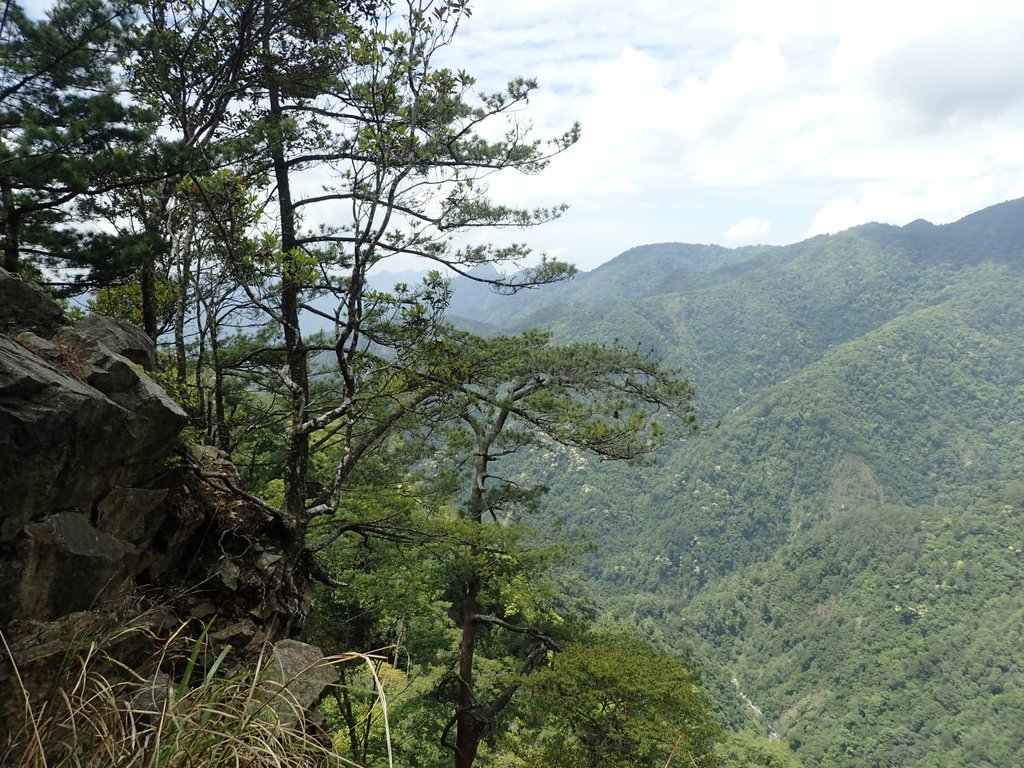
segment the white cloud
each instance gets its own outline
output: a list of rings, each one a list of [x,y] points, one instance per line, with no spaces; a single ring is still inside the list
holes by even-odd
[[[723,239],[727,244],[736,245],[752,244],[758,242],[760,238],[768,232],[771,227],[771,221],[754,217],[748,217],[730,228],[724,233]]]
[[[1019,0],[807,0],[725,0],[706,4],[671,0],[473,0],[473,11],[443,55],[444,63],[476,74],[481,91],[494,91],[516,76],[536,76],[542,86],[517,118],[533,122],[537,138],[556,136],[580,120],[583,139],[537,177],[502,173],[487,179],[497,200],[525,207],[567,201],[572,207],[559,222],[523,232],[495,233],[497,242],[522,241],[590,267],[635,244],[662,241],[792,242],[804,236],[877,220],[901,224],[920,217],[941,223],[1024,192],[1024,91],[1019,74],[1024,68],[1024,7]]]
[[[1014,188],[1009,185],[1001,185],[984,176],[968,182],[953,181],[920,189],[909,183],[902,187],[893,185],[877,184],[856,193],[831,200],[821,207],[805,234],[809,236],[833,233],[864,223],[879,222],[902,225],[919,218],[924,218],[936,224],[951,222],[979,209],[1011,197],[1000,190]]]
[[[1024,61],[1024,7],[1016,0],[900,0],[778,0],[725,0],[716,4],[651,0],[623,3],[606,0],[481,0],[451,54],[495,83],[515,74],[537,74],[542,87],[530,108],[540,135],[560,131],[579,118],[584,138],[538,178],[495,179],[492,190],[520,204],[565,200],[573,206],[561,223],[522,234],[540,249],[560,248],[587,267],[631,245],[662,240],[791,242],[805,236],[876,220],[900,224],[919,218],[945,222],[1021,193],[1024,170],[1024,88],[1019,83]],[[745,220],[752,209],[771,228]]]
[[[494,91],[516,76],[536,76],[542,86],[518,118],[532,121],[539,139],[559,134],[580,119],[583,139],[536,178],[505,173],[488,179],[496,199],[525,207],[567,201],[573,207],[560,222],[525,232],[495,234],[497,241],[520,240],[591,266],[634,244],[670,240],[745,242],[770,236],[777,243],[875,220],[902,224],[919,217],[940,222],[1024,193],[1024,88],[1019,77],[1024,65],[1024,7],[1019,0],[781,0],[722,0],[713,4],[667,0],[472,0],[472,11],[443,55],[444,63],[476,74],[481,90]]]

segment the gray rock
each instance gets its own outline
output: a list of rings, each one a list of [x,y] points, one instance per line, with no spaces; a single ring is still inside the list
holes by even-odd
[[[215,642],[251,648],[288,632],[308,611],[308,594],[281,552],[281,523],[231,489],[238,476],[226,456],[205,450],[170,467],[167,463],[186,415],[145,372],[155,367],[153,343],[132,325],[107,318],[89,318],[73,328],[67,327],[59,307],[36,287],[0,270],[0,624],[13,647],[22,678],[34,698],[53,691],[63,659],[106,629],[131,626],[152,613],[153,600],[161,600],[160,616],[144,621],[153,632],[172,626],[179,616],[216,617],[225,623],[209,636]],[[301,717],[336,676],[317,648],[287,640],[276,645],[263,692],[286,719]],[[12,732],[8,724],[24,725],[20,694],[0,657],[0,733]],[[139,668],[151,655],[149,632],[117,632],[111,635],[127,668]],[[134,704],[157,708],[166,697],[169,678],[157,674]],[[135,579],[147,585],[145,600],[132,594]],[[233,482],[209,482],[209,473],[220,473]]]
[[[0,477],[3,481],[0,496],[0,541],[11,541],[27,523],[42,520],[52,512],[70,509],[86,512],[116,484],[131,485],[121,471],[132,451],[131,441],[124,436],[124,426],[133,415],[82,381],[49,365],[6,337],[0,335]]]
[[[17,343],[42,359],[55,366],[59,366],[64,355],[63,351],[58,345],[47,339],[41,337],[30,331],[24,331],[17,335],[14,339]]]
[[[100,501],[97,510],[97,526],[99,530],[134,544],[141,545],[151,540],[165,519],[163,504],[168,494],[167,489],[146,489],[118,487],[114,489]]]
[[[133,709],[151,713],[156,716],[163,710],[167,701],[174,696],[175,687],[173,679],[165,673],[158,671],[139,688],[132,698],[131,705]]]
[[[55,335],[54,340],[67,349],[74,358],[77,376],[111,398],[129,391],[135,385],[140,376],[139,369],[126,358],[93,337],[82,332],[76,327],[64,327]]]
[[[47,338],[66,322],[62,311],[59,306],[36,285],[23,281],[20,277],[0,268],[0,333],[8,334],[12,331],[29,330]]]
[[[129,360],[147,371],[154,371],[156,367],[156,348],[152,340],[138,327],[124,320],[103,316],[91,315],[76,323],[75,329],[79,334],[92,339]]]
[[[96,321],[83,329],[60,328],[47,340],[34,330],[18,333],[19,343],[0,333],[0,556],[6,561],[0,568],[0,626],[15,617],[23,619],[49,618],[89,607],[110,582],[133,574],[159,555],[143,551],[167,517],[162,505],[166,492],[143,489],[162,472],[187,416],[141,368],[153,361],[143,353],[146,343],[121,323]],[[125,348],[141,361],[137,364],[110,348],[100,337]]]
[[[281,697],[291,700],[302,711],[310,709],[321,697],[325,689],[338,681],[337,670],[332,664],[326,661],[321,650],[314,646],[294,640],[286,639],[274,643],[272,662],[269,669],[270,679],[283,688],[287,693]],[[283,701],[282,706],[277,708],[283,717],[288,718],[293,715],[296,707],[284,705]]]
[[[97,389],[114,401],[135,413],[139,421],[154,422],[148,431],[171,432],[176,435],[184,425],[186,414],[140,367],[87,332],[77,327],[61,329],[54,338],[57,342],[65,345],[77,360],[78,373],[81,379]]]
[[[140,487],[159,473],[187,417],[178,405],[136,366],[94,341],[71,335],[69,347],[78,361],[74,371],[59,371],[5,337],[0,336],[0,477],[4,477],[4,491],[0,496],[0,541],[10,540],[26,524],[59,510],[91,511],[115,486]],[[56,338],[66,338],[63,331]]]
[[[59,513],[26,528],[26,538],[23,543],[21,561],[23,565],[20,583],[17,588],[18,602],[12,613],[14,619],[51,619],[73,611],[87,610],[95,605],[98,598],[115,590],[124,576],[122,564],[131,547],[119,540],[91,526],[87,515],[78,513]]]

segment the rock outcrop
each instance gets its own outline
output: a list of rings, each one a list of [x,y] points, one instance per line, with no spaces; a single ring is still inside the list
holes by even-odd
[[[0,483],[0,624],[16,620],[46,620],[91,607],[99,596],[133,576],[128,562],[158,525],[154,513],[168,493],[151,486],[164,471],[187,415],[146,373],[154,369],[155,349],[150,339],[129,323],[108,318],[91,319],[76,326],[60,326],[61,311],[36,288],[4,272],[0,276],[0,294],[17,303],[5,306],[0,347]],[[14,324],[22,306],[30,327],[18,329]]]
[[[0,268],[0,333],[9,334],[14,330],[37,332],[42,336],[49,336],[66,323],[63,311],[43,291],[36,286],[16,278]]]
[[[140,623],[152,631],[158,624],[218,619],[210,634],[214,642],[242,647],[280,640],[309,608],[304,589],[293,582],[286,529],[271,508],[238,491],[238,476],[227,458],[211,447],[179,448],[178,439],[187,415],[150,376],[156,364],[154,343],[131,323],[94,316],[70,326],[61,311],[41,290],[0,269],[0,625],[24,681],[37,691],[45,689],[74,643],[103,634],[101,629]],[[12,672],[11,659],[0,650],[0,687]],[[0,725],[18,704],[0,693]]]

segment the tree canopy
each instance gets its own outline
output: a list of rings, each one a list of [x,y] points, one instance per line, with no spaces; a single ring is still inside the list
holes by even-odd
[[[582,451],[607,460],[637,460],[696,427],[690,384],[640,347],[595,343],[558,345],[539,332],[486,338],[455,330],[445,319],[453,274],[479,281],[508,294],[570,278],[572,266],[532,254],[524,244],[490,245],[489,230],[538,226],[559,217],[566,206],[522,208],[491,199],[486,178],[496,173],[537,173],[579,138],[578,126],[539,140],[519,116],[538,83],[520,78],[493,92],[480,92],[472,75],[437,63],[472,9],[461,0],[317,3],[191,0],[138,4],[104,0],[58,0],[42,19],[32,19],[12,0],[3,17],[0,167],[6,266],[64,295],[88,288],[90,307],[137,321],[163,348],[164,378],[190,414],[190,438],[213,443],[239,466],[238,480],[218,474],[222,487],[256,505],[283,539],[276,561],[276,633],[313,633],[330,647],[391,648],[385,678],[409,683],[394,709],[408,714],[395,733],[412,735],[415,723],[431,723],[404,748],[465,768],[493,755],[537,688],[530,683],[587,623],[586,612],[568,607],[549,570],[570,548],[545,539],[530,523],[546,491],[542,484],[501,472],[508,458],[528,450]],[[369,763],[380,749],[373,704],[361,692],[366,676],[348,674],[330,713],[352,758]],[[686,725],[670,731],[678,747],[704,755],[712,735],[706,702],[689,682]],[[383,291],[370,288],[371,270],[393,257],[414,258],[436,270],[415,284]],[[641,734],[642,749],[620,745],[621,755],[662,756]],[[631,740],[632,719],[616,738]]]

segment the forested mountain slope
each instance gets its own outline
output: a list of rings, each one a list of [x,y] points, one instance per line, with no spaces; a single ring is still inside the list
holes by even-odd
[[[1012,245],[1024,241],[1019,221],[1024,219],[1024,201],[1014,201],[971,215],[954,224],[939,226],[917,221],[903,228],[873,224],[783,247],[753,247],[730,250],[714,246],[671,244],[637,247],[569,283],[501,297],[459,279],[451,310],[454,315],[504,328],[544,327],[555,332],[557,339],[595,341],[617,338],[653,347],[666,361],[680,366],[697,384],[706,416],[712,419],[817,359],[833,345],[852,340],[901,314],[939,302],[986,261],[1019,266],[1024,262],[1024,251]]]
[[[1024,699],[1022,585],[1024,413],[1024,202],[1015,200],[942,227],[917,221],[903,228],[868,225],[786,247],[727,250],[701,246],[654,246],[632,250],[559,292],[546,306],[543,290],[521,300],[512,324],[548,327],[562,340],[620,339],[649,345],[692,377],[708,428],[701,437],[673,445],[645,469],[610,467],[575,456],[550,454],[528,472],[548,474],[548,513],[570,532],[590,537],[596,549],[578,565],[612,612],[638,623],[670,644],[704,658],[725,702],[732,679],[764,711],[761,727],[778,731],[811,766],[1024,765],[1024,745],[1018,733]]]
[[[742,570],[711,586],[671,619],[676,634],[697,636],[706,659],[732,676],[763,711],[762,726],[780,734],[810,766],[1019,766],[1024,746],[1024,666],[1021,655],[1024,644],[1024,575],[1019,494],[960,507],[899,507],[885,504],[851,508],[780,548],[768,561]]]

